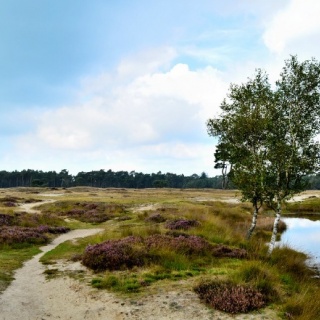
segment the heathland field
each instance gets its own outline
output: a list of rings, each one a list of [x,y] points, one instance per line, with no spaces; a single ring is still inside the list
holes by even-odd
[[[286,247],[277,248],[268,257],[266,244],[269,240],[274,216],[265,207],[260,214],[255,232],[251,240],[246,241],[246,234],[251,222],[251,204],[240,202],[240,194],[235,191],[225,191],[205,189],[105,189],[75,187],[68,189],[24,188],[1,189],[0,194],[0,319],[117,319],[320,319],[320,297],[318,273],[305,266],[306,255]],[[304,194],[286,205],[284,214],[313,214],[316,218],[320,213],[320,192]],[[287,225],[280,223],[282,233]]]

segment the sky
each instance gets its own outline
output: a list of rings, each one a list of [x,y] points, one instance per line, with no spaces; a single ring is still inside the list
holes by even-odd
[[[214,167],[214,154],[216,140],[207,134],[206,121],[219,114],[219,106],[227,94],[231,83],[241,83],[254,75],[255,69],[262,68],[269,74],[271,83],[277,79],[286,59],[295,54],[301,60],[320,57],[320,0],[163,0],[159,1],[141,0],[9,0],[0,0],[0,169],[9,171],[29,169],[60,172],[63,168],[74,174],[82,171],[101,170],[174,173],[188,175],[205,172],[210,176],[220,174]]]

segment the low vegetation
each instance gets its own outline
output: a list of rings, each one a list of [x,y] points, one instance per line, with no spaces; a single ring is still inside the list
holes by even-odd
[[[212,190],[194,191],[190,190],[174,191],[169,189],[136,191],[86,189],[88,190],[71,189],[58,198],[56,202],[40,205],[40,214],[30,214],[19,211],[19,205],[2,211],[0,215],[0,282],[2,290],[12,279],[14,269],[19,267],[23,261],[36,253],[40,244],[48,241],[58,233],[67,232],[68,228],[98,226],[104,228],[106,232],[75,241],[66,241],[42,257],[41,261],[46,264],[52,264],[61,259],[80,262],[94,272],[89,281],[93,287],[112,291],[118,294],[131,294],[149,292],[160,286],[178,282],[181,289],[193,289],[204,303],[212,307],[232,314],[249,312],[267,307],[277,310],[280,319],[319,319],[320,304],[319,280],[314,277],[315,273],[305,265],[306,255],[287,248],[275,248],[271,257],[267,257],[267,248],[265,244],[272,231],[272,220],[268,212],[262,213],[258,220],[257,228],[250,241],[245,240],[246,232],[251,221],[251,206],[245,203],[229,203],[218,200],[228,196],[234,196],[234,192],[216,193]],[[27,197],[19,192],[19,203],[24,203]],[[210,195],[217,198],[213,201],[207,201]],[[56,271],[54,276],[60,276],[61,272]],[[7,234],[18,235],[5,238]],[[96,214],[104,219],[96,219]],[[47,275],[53,272],[48,270]]]
[[[310,197],[303,201],[293,202],[287,203],[285,207],[285,213],[289,215],[295,214],[304,215],[310,215],[319,216],[320,214],[320,197],[314,196],[310,196]]]

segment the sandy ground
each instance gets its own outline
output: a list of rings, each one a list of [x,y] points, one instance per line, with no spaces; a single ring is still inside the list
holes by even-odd
[[[49,199],[48,200],[44,200],[40,202],[34,203],[25,203],[20,205],[20,208],[24,211],[28,212],[29,213],[40,213],[40,211],[35,209],[33,209],[33,207],[44,204],[49,203],[55,202],[57,200]]]
[[[256,319],[273,320],[278,319],[276,312],[269,309],[263,310],[258,313],[232,316],[208,308],[201,303],[194,292],[185,290],[177,283],[168,288],[162,287],[156,288],[152,294],[122,298],[103,290],[92,289],[86,282],[74,279],[68,276],[46,279],[44,272],[46,268],[39,260],[43,255],[65,241],[91,235],[100,231],[102,229],[91,229],[87,230],[75,230],[57,237],[51,244],[41,248],[42,252],[26,262],[22,268],[16,271],[15,279],[7,289],[0,296],[0,320],[54,320],[58,319],[63,320],[101,319],[106,320],[127,320],[131,319],[152,320],[168,319],[177,320],[193,319],[206,320],[212,319],[223,320],[235,320]],[[84,267],[79,263],[64,263],[52,266],[61,270],[83,271]],[[37,212],[31,207],[39,204],[35,203],[23,208],[31,212]],[[146,210],[141,206],[140,210]]]

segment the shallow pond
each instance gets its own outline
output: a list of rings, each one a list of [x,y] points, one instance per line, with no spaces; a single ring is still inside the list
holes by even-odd
[[[307,254],[311,257],[309,263],[313,265],[314,264],[320,266],[320,220],[315,221],[305,218],[281,218],[287,224],[288,228],[282,235],[279,244],[287,245],[296,250],[303,252]]]

